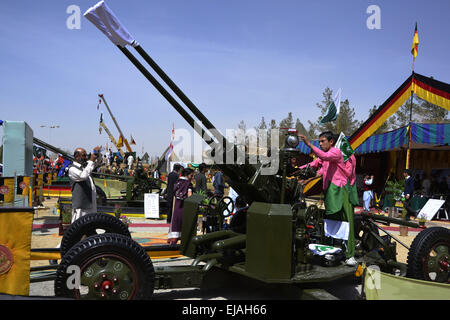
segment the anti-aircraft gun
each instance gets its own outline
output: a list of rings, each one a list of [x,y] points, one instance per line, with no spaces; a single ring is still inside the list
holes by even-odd
[[[230,180],[231,187],[250,204],[239,227],[197,235],[198,214],[206,196],[195,194],[184,200],[181,242],[179,246],[160,245],[144,249],[125,234],[108,233],[91,236],[72,247],[63,257],[56,274],[55,293],[59,296],[92,299],[145,299],[151,297],[154,289],[200,287],[205,279],[205,275],[214,268],[218,268],[267,283],[278,284],[311,285],[353,275],[357,268],[344,265],[332,253],[328,259],[317,259],[308,248],[312,244],[326,244],[323,229],[323,212],[315,205],[307,206],[301,195],[301,189],[289,187],[299,193],[286,193],[286,170],[289,158],[297,152],[298,137],[288,132],[283,149],[279,150],[278,159],[280,166],[275,173],[262,175],[265,163],[249,164],[249,155],[245,155],[245,163],[240,164],[223,162],[216,164]],[[380,236],[378,223],[395,223],[418,228],[416,223],[370,214],[363,214],[355,222],[355,236],[359,242],[357,249],[359,261],[369,261],[380,266],[380,270],[391,272],[399,270],[400,274],[430,280],[429,274],[421,268],[423,261],[427,261],[427,265],[442,265],[445,270],[439,272],[434,281],[448,282],[448,263],[449,232],[440,228],[431,228],[419,233],[419,241],[414,241],[407,261],[413,261],[407,265],[396,262],[396,244],[391,242],[392,235]],[[237,155],[237,147],[227,142],[208,120],[128,34],[125,42],[116,42],[119,48],[215,152],[215,156]],[[126,30],[103,1],[84,14],[111,39],[116,26],[120,26],[121,35]],[[194,259],[192,265],[160,266],[154,268],[148,254],[155,251],[179,250],[180,254]],[[132,44],[145,60],[177,95],[200,121],[204,127],[196,124],[190,115],[125,47],[125,43]],[[85,291],[68,288],[68,266],[80,265],[81,284]],[[309,167],[300,172],[303,179],[314,175]],[[439,256],[423,256],[431,253],[436,243],[440,246]],[[115,22],[107,28],[98,21],[108,24],[111,19]],[[110,19],[99,19],[97,13],[100,17],[107,15]]]

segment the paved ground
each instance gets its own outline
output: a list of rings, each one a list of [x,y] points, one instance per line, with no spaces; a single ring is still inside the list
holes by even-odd
[[[243,299],[254,300],[268,299],[272,300],[281,299],[299,299],[305,292],[295,286],[272,286],[244,278],[234,274],[224,274],[224,280],[214,284],[214,281],[208,281],[209,287],[166,290],[155,290],[154,298],[158,300],[239,300]],[[55,199],[45,200],[45,208],[38,210],[35,214],[34,225],[32,235],[32,248],[52,248],[57,246],[61,239],[58,233],[58,213],[54,209]],[[130,229],[132,237],[139,243],[143,245],[154,243],[163,243],[167,238],[168,224],[163,220],[136,218],[131,218],[131,225]],[[330,299],[339,298],[337,299],[353,300],[358,299],[361,289],[360,282],[353,277],[326,283],[321,287],[331,295],[324,297]],[[45,282],[35,283],[30,284],[30,296],[50,297],[54,296],[53,280]],[[409,246],[416,235],[418,231],[410,231],[408,236],[399,236],[397,229],[390,229],[390,233],[397,237],[400,241]],[[189,264],[193,261],[185,258],[178,258],[163,262],[153,261],[155,265]],[[398,243],[398,260],[406,263],[407,249]],[[428,226],[438,225],[450,228],[450,223],[438,222],[428,222]],[[32,261],[31,266],[48,265],[48,261]]]

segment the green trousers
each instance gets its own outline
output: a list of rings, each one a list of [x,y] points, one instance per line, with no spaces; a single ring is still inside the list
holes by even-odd
[[[341,188],[331,183],[325,193],[325,208],[326,218],[331,220],[344,221],[349,222],[349,234],[348,239],[346,243],[347,247],[345,254],[347,258],[353,257],[355,253],[355,242],[354,219],[354,207],[350,201],[349,190],[346,186]]]

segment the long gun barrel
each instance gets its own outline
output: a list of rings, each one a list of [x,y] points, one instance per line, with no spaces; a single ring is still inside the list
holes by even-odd
[[[116,45],[119,49],[145,77],[163,96],[213,150],[223,154],[222,163],[226,162],[226,156],[230,151],[235,158],[237,152],[237,148],[226,140],[213,125],[181,90],[165,73],[132,37],[104,2],[100,2],[89,10],[83,15],[89,20]],[[279,202],[280,187],[275,176],[264,176],[261,180],[254,176],[258,174],[258,165],[250,165],[246,159],[245,164],[216,164],[231,181],[229,182],[239,195],[244,196],[249,203],[254,201],[273,202]],[[133,46],[142,57],[154,70],[177,96],[200,121],[199,123],[190,115],[142,64],[126,47],[127,44]]]
[[[33,139],[33,143],[44,148],[45,149],[51,151],[55,153],[61,154],[63,157],[72,161],[74,160],[74,157],[66,152],[45,142],[39,139],[34,137]]]
[[[365,212],[361,212],[362,217],[367,218],[373,219],[375,221],[387,223],[392,223],[396,224],[410,227],[415,228],[420,228],[420,225],[411,221],[408,221],[401,219],[392,218],[377,214],[370,214]]]

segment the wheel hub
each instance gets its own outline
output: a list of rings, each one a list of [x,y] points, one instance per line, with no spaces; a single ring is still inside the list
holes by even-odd
[[[449,266],[450,262],[449,255],[449,248],[447,243],[438,243],[433,247],[428,256],[424,261],[426,268],[426,273],[428,280],[446,283],[449,282]]]
[[[84,286],[90,288],[86,294],[80,294],[79,298],[96,299],[96,298],[107,299],[118,299],[125,300],[133,297],[136,290],[136,271],[129,265],[117,257],[112,255],[94,258],[86,264],[82,274],[81,283]]]
[[[447,260],[448,260],[448,257],[444,257],[446,258],[446,261],[439,261],[439,265],[440,265],[442,271],[448,271],[449,264]]]

